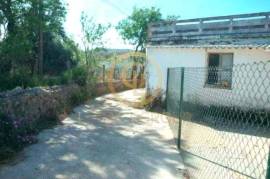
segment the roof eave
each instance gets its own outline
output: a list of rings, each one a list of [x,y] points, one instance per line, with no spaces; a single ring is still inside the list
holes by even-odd
[[[269,50],[270,52],[270,45],[147,45],[147,48],[175,48],[192,49],[260,49]]]

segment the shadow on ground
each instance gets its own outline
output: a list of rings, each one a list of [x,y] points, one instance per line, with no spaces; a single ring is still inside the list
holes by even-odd
[[[181,158],[177,150],[169,127],[165,116],[136,109],[131,108],[124,104],[102,97],[91,101],[84,105],[74,109],[74,113],[69,116],[64,122],[64,124],[53,129],[47,130],[39,135],[39,143],[30,147],[26,148],[23,154],[25,156],[24,160],[14,165],[5,166],[0,169],[0,178],[25,179],[36,178],[137,178],[181,178],[181,173],[183,166]]]

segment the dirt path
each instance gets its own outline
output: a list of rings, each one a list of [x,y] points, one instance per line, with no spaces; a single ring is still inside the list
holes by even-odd
[[[0,178],[7,179],[13,179],[60,178],[75,178],[120,178],[137,179],[148,178],[159,179],[181,178],[181,170],[183,167],[180,156],[176,149],[171,131],[170,130],[165,116],[148,112],[130,107],[118,100],[113,100],[113,98],[135,100],[139,98],[142,93],[141,89],[122,93],[120,93],[116,96],[110,95],[104,96],[91,101],[86,104],[75,109],[73,113],[64,121],[64,125],[42,132],[39,136],[39,143],[31,146],[25,149],[22,155],[23,159],[16,164],[3,167],[0,170]]]

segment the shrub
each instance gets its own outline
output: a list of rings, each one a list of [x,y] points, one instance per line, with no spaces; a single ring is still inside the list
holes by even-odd
[[[70,98],[70,102],[71,106],[75,106],[80,104],[86,101],[90,96],[90,94],[88,94],[86,89],[81,89],[79,92],[75,93],[72,94]]]
[[[3,136],[2,137],[0,145],[1,144],[7,144],[9,145],[15,149],[19,149],[25,144],[29,144],[33,143],[32,136],[38,132],[33,128],[32,129],[31,125],[26,122],[27,120],[16,118],[12,118],[7,116],[3,116],[0,121],[0,133],[5,135]]]
[[[161,89],[157,89],[153,91],[145,96],[141,100],[141,102],[146,109],[150,111],[153,111],[162,113],[163,111],[164,108],[165,110],[165,105],[163,99],[162,101],[162,97],[163,93]]]
[[[45,118],[40,120],[36,122],[32,122],[31,120],[21,119],[23,118],[14,118],[0,113],[0,162],[8,159],[12,157],[18,152],[26,146],[37,142],[37,138],[36,137],[39,131],[50,128],[56,125],[59,122],[54,118]]]
[[[0,88],[1,92],[3,90],[9,90],[19,86],[24,88],[25,87],[36,85],[37,84],[33,84],[34,81],[31,76],[23,71],[18,71],[13,73],[15,74],[11,74],[13,75],[7,74],[1,75],[0,80],[0,84],[1,84]],[[37,82],[39,81],[37,80],[36,80]]]
[[[86,86],[88,77],[88,73],[87,68],[86,66],[80,66],[76,67],[72,69],[65,72],[62,77],[62,84],[66,84],[72,82],[73,82],[79,85],[80,86]]]
[[[86,86],[88,77],[88,74],[87,67],[85,67],[81,66],[81,67],[74,68],[72,71],[72,80],[77,84],[81,86]]]
[[[51,86],[64,84],[62,83],[62,79],[61,76],[47,76],[43,77],[41,80],[40,78],[41,84],[40,86]]]
[[[3,160],[8,158],[13,154],[20,150],[26,145],[28,145],[36,142],[36,138],[35,136],[37,132],[33,127],[26,122],[28,120],[25,120],[17,118],[13,118],[5,115],[1,115],[0,118],[0,160]]]
[[[89,71],[89,67],[81,65],[80,65],[64,72],[62,75],[56,76],[52,76],[48,75],[44,76],[40,76],[34,75],[29,72],[29,70],[23,68],[15,71],[11,73],[6,73],[0,76],[0,91],[10,90],[15,88],[18,87],[26,88],[28,87],[45,86],[64,85],[68,84],[73,83],[77,84],[82,87],[93,87],[96,81],[96,79],[93,71]]]
[[[0,87],[0,91],[9,90],[13,89],[16,87],[21,87],[23,88],[41,86],[50,86],[62,84],[61,83],[60,77],[40,77],[31,75],[21,71],[22,72],[15,73],[11,75],[10,74],[6,74],[0,77],[0,82],[1,86]]]

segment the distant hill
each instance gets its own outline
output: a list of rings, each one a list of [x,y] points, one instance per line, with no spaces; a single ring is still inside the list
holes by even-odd
[[[108,56],[106,57],[114,55],[119,55],[131,52],[134,50],[126,49],[113,49],[99,48],[101,49],[97,49],[97,53],[102,56]]]

